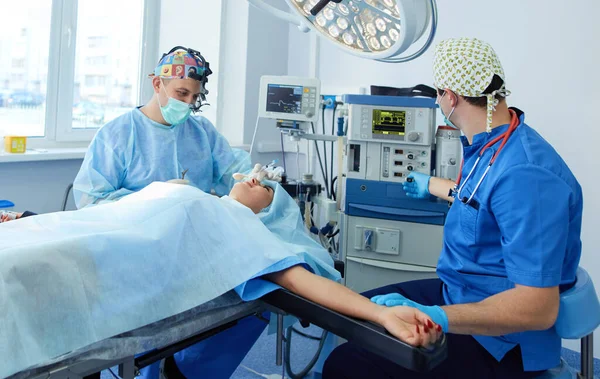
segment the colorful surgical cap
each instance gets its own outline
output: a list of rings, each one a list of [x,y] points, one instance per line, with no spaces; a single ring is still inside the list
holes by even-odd
[[[491,130],[492,116],[498,103],[494,95],[498,94],[504,97],[510,95],[510,91],[506,90],[504,85],[499,89],[489,94],[483,93],[491,83],[494,75],[498,75],[505,83],[505,75],[499,59],[492,47],[486,42],[473,38],[458,38],[441,41],[436,48],[433,67],[434,75],[434,84],[439,89],[449,89],[462,96],[469,97],[487,97],[487,116],[486,129],[489,134]]]
[[[152,74],[149,75],[150,77],[157,76],[167,79],[184,79],[188,77],[190,73],[199,75],[203,75],[205,70],[204,64],[200,60],[184,50],[177,50],[178,51],[165,55],[160,61]]]

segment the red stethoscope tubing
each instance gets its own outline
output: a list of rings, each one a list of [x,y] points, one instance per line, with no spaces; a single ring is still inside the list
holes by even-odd
[[[481,150],[473,168],[458,191],[459,194],[464,185],[469,178],[476,167],[480,159],[488,148],[492,146],[502,139],[503,139],[502,143],[492,157],[484,174],[484,176],[495,161],[505,145],[509,138],[516,129],[520,123],[519,118],[514,110],[509,109],[511,116],[511,121],[507,130],[507,131],[496,137],[487,143]],[[462,178],[462,171],[464,163],[464,157],[461,163],[460,170],[458,176],[455,187],[458,187]],[[473,197],[474,193],[473,192],[469,201]],[[480,181],[477,186],[477,189],[483,178]]]

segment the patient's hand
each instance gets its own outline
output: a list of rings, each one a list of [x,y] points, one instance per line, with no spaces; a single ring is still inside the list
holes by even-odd
[[[9,213],[3,213],[0,217],[0,223],[2,223],[10,221],[21,218],[21,217],[23,213],[16,213],[13,212]]]
[[[383,326],[393,335],[397,338],[411,345],[427,347],[434,344],[442,335],[441,327],[433,323],[429,317],[424,313],[415,308],[406,306],[397,306],[395,307],[383,308],[379,317],[379,323]]]

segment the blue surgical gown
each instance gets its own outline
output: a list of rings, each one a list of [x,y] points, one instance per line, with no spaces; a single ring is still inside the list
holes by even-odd
[[[526,124],[524,114],[519,111],[520,124],[509,139],[474,195],[474,201],[470,204],[454,201],[448,214],[444,231],[444,243],[437,270],[438,275],[444,283],[443,294],[447,304],[474,303],[519,285],[535,287],[567,286],[574,282],[581,253],[580,237],[583,202],[581,187],[566,164],[552,147],[533,129]],[[547,330],[516,333],[497,337],[485,336],[473,337],[498,360],[518,344],[521,350],[524,369],[528,371],[544,370],[559,365],[561,340],[551,327]],[[493,129],[491,133],[482,133],[474,136],[471,144],[463,137],[465,160],[461,185],[465,180],[484,145],[508,129],[508,124]],[[485,152],[461,194],[461,198],[470,196],[487,167],[490,159],[502,142],[498,142]]]
[[[185,176],[192,184],[206,192],[215,191],[218,196],[226,195],[234,184],[232,174],[236,172],[248,172],[251,167],[249,154],[244,151],[231,148],[225,138],[219,134],[213,125],[205,117],[191,117],[184,123],[173,126],[165,126],[150,119],[141,112],[138,107],[103,126],[97,133],[90,145],[73,186],[75,202],[78,208],[107,201],[113,201],[141,189],[155,181],[165,181],[181,178],[183,170],[188,170]]]

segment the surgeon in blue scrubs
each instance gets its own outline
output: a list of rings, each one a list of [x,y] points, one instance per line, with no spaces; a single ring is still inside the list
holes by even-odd
[[[376,303],[389,306],[410,305],[427,313],[447,334],[448,358],[428,374],[412,372],[349,343],[335,349],[324,364],[323,378],[533,378],[560,363],[561,340],[552,327],[558,315],[560,293],[574,284],[581,253],[582,190],[574,175],[551,145],[526,123],[524,112],[507,106],[504,71],[495,52],[489,44],[471,37],[444,40],[436,48],[434,60],[434,83],[438,90],[437,101],[448,125],[458,128],[462,133],[464,163],[457,183],[413,172],[404,187],[407,196],[426,199],[433,195],[452,202],[444,228],[444,241],[437,268],[438,279],[404,282],[369,291],[364,294]]]
[[[150,75],[155,93],[148,103],[136,108],[106,124],[97,133],[88,150],[73,187],[75,201],[78,208],[101,205],[106,202],[117,201],[127,195],[140,190],[155,181],[178,182],[184,181],[207,192],[213,191],[220,196],[228,194],[234,184],[233,173],[247,173],[251,168],[249,153],[232,149],[226,140],[205,117],[192,115],[205,101],[207,81],[211,71],[208,63],[198,51],[178,46],[162,56],[154,72]],[[192,378],[229,378],[265,328],[267,324],[253,317],[241,321],[234,327],[178,353],[164,362],[157,363],[142,370],[142,378],[159,378],[159,364],[164,366],[164,375],[171,378],[183,377]]]

